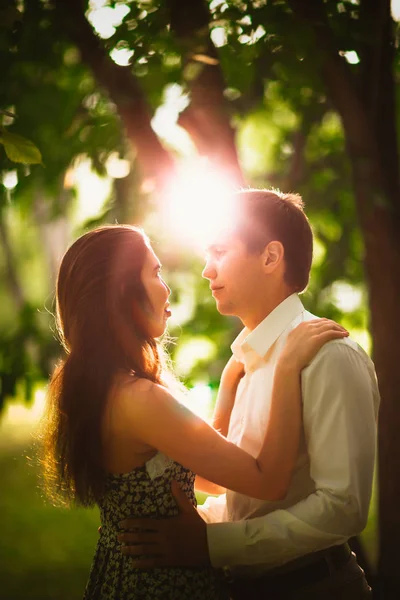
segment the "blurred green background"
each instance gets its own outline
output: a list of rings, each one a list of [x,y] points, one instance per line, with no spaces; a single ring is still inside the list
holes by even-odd
[[[170,351],[176,371],[189,388],[189,405],[205,417],[210,416],[222,369],[241,324],[235,319],[220,317],[201,273],[203,260],[198,248],[216,215],[221,185],[271,187],[302,193],[315,235],[314,261],[310,286],[302,297],[307,310],[340,321],[369,353],[374,352],[383,377],[387,406],[394,405],[398,368],[383,369],[382,341],[392,348],[396,347],[387,336],[399,328],[384,304],[400,287],[400,270],[391,269],[392,291],[371,303],[374,271],[366,279],[364,267],[371,240],[386,251],[391,238],[382,228],[380,239],[368,231],[361,201],[390,212],[399,198],[398,187],[385,188],[375,176],[377,155],[352,126],[363,111],[353,111],[355,99],[365,111],[365,123],[371,125],[386,182],[397,180],[398,49],[397,2],[378,3],[323,0],[306,9],[302,2],[145,0],[130,1],[94,0],[1,0],[0,5],[0,64],[3,84],[0,88],[0,597],[9,600],[29,598],[74,600],[82,595],[97,536],[98,510],[53,508],[42,494],[33,436],[42,408],[47,378],[60,354],[52,317],[56,273],[61,256],[72,241],[89,228],[102,223],[135,223],[145,227],[163,264],[163,275],[171,289]],[[378,487],[376,483],[369,522],[362,539],[372,566],[377,567]],[[394,460],[383,462],[394,470],[381,481],[391,481],[389,504],[383,514],[391,536],[389,516],[396,502],[398,478]],[[392,449],[397,442],[394,413],[384,419]],[[336,93],[337,81],[351,83],[342,102]],[[379,312],[383,334],[375,323]],[[398,220],[389,216],[398,234]]]

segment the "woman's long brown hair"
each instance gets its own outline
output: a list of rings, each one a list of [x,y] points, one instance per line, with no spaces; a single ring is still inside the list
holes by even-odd
[[[144,287],[141,281],[141,273],[147,253],[148,240],[141,230],[132,226],[111,225],[98,228],[84,235],[74,242],[63,257],[58,276],[56,294],[56,311],[57,327],[67,356],[56,367],[50,382],[42,430],[43,464],[47,491],[53,499],[73,500],[78,504],[91,505],[102,496],[105,475],[102,465],[103,455],[101,428],[108,395],[118,369],[161,384],[163,379],[163,352],[156,340],[147,335],[143,313],[150,309]]]

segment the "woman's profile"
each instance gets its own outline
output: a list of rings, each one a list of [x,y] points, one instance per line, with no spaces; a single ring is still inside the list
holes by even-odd
[[[210,568],[162,568],[143,570],[133,569],[129,558],[121,553],[117,538],[119,522],[130,517],[163,518],[176,515],[177,508],[171,492],[171,482],[175,480],[195,505],[194,486],[195,473],[209,483],[211,491],[218,485],[257,498],[275,500],[285,496],[295,461],[300,432],[301,408],[299,372],[327,340],[345,336],[344,330],[331,322],[319,320],[317,337],[309,335],[312,321],[291,334],[284,357],[296,353],[296,367],[281,376],[277,366],[272,401],[274,408],[266,429],[263,447],[258,457],[254,458],[234,445],[179,401],[180,388],[166,365],[165,354],[158,339],[164,332],[170,312],[168,299],[170,291],[160,274],[161,266],[144,231],[129,225],[109,225],[86,233],[73,243],[63,257],[58,276],[56,295],[58,328],[66,355],[55,370],[50,383],[43,430],[44,470],[49,487],[67,499],[85,506],[96,504],[100,507],[101,530],[84,597],[88,600],[161,599],[222,599],[227,597],[220,575]],[[227,366],[219,393],[231,397],[242,373],[231,361]]]

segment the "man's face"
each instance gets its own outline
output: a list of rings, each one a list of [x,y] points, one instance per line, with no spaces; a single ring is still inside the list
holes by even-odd
[[[218,310],[221,314],[238,316],[245,324],[251,319],[252,314],[258,313],[260,304],[265,298],[265,277],[262,254],[256,253],[249,253],[245,244],[236,236],[227,236],[210,245],[206,252],[206,263],[202,276],[209,280],[211,289]]]

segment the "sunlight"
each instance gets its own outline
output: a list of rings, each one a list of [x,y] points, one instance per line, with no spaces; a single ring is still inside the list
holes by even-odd
[[[222,47],[227,44],[227,33],[224,27],[216,27],[211,30],[210,35],[211,38],[213,42],[216,47]]]
[[[182,87],[177,84],[167,85],[163,93],[163,103],[157,109],[151,123],[152,127],[156,134],[164,140],[171,146],[179,152],[185,155],[190,155],[195,153],[194,144],[186,131],[176,123],[180,113],[188,106],[189,100],[188,95],[184,93]]]
[[[110,56],[115,63],[120,66],[128,66],[133,55],[134,51],[127,48],[115,48],[110,52]]]
[[[318,267],[322,264],[325,259],[326,255],[326,247],[321,241],[318,236],[314,233],[313,252],[313,268]]]
[[[79,223],[83,222],[88,219],[98,216],[111,192],[112,180],[108,177],[101,177],[92,170],[90,159],[82,159],[67,171],[64,182],[66,188],[76,187],[77,193],[77,202],[76,217]],[[111,155],[107,164],[107,171],[117,169],[115,156]],[[118,164],[119,169],[123,168]]]
[[[117,152],[113,152],[115,153],[111,153],[106,162],[106,170],[108,176],[114,179],[118,179],[127,177],[130,172],[131,168],[131,164],[129,160],[120,158]]]
[[[193,335],[192,338],[186,340],[180,343],[175,355],[174,362],[176,371],[180,376],[184,376],[188,375],[199,361],[210,361],[216,356],[216,347],[214,342],[209,337],[205,336]]]
[[[34,394],[34,400],[32,405],[27,405],[20,402],[12,403],[8,403],[3,417],[2,418],[2,425],[8,425],[25,426],[23,425],[33,426],[37,424],[42,414],[44,406],[46,392],[45,388],[38,388]]]
[[[108,39],[115,33],[116,29],[122,22],[124,18],[130,11],[129,7],[124,4],[118,4],[113,8],[106,5],[106,0],[91,0],[89,6],[90,8],[87,17],[97,34],[103,39]]]
[[[356,287],[345,281],[341,281],[337,280],[331,286],[331,292],[334,304],[344,313],[352,312],[359,308],[363,300],[363,293],[361,289]]]
[[[18,183],[18,177],[17,170],[9,170],[11,171],[7,171],[3,172],[2,178],[2,182],[4,186],[5,187],[9,190],[11,190],[15,188]]]
[[[391,0],[391,10],[392,18],[397,22],[399,22],[400,20],[400,0]]]
[[[363,348],[366,353],[371,356],[372,352],[372,340],[371,335],[367,329],[351,328],[349,325],[348,327],[352,340],[353,340]]]
[[[349,64],[357,64],[361,61],[356,51],[352,50],[350,51],[340,51],[339,54],[344,57]]]
[[[212,414],[212,392],[211,387],[203,383],[194,384],[194,387],[189,390],[185,400],[183,402],[191,411],[201,417],[203,420],[208,421]]]
[[[228,3],[224,0],[212,0],[209,6],[211,14],[212,13],[219,7],[221,11],[223,10],[227,10],[229,7]]]
[[[43,413],[45,403],[46,389],[44,386],[35,390],[33,404],[28,405],[19,400],[7,404],[4,412],[1,416],[0,425],[0,449],[14,445],[26,444],[29,441],[33,441],[33,437]]]
[[[234,204],[232,196],[234,189],[228,177],[224,173],[213,168],[205,159],[198,158],[194,161],[185,163],[181,168],[178,175],[174,177],[167,187],[166,200],[163,207],[163,222],[174,237],[183,243],[189,245],[196,251],[203,250],[208,243],[233,222],[234,216]]]

